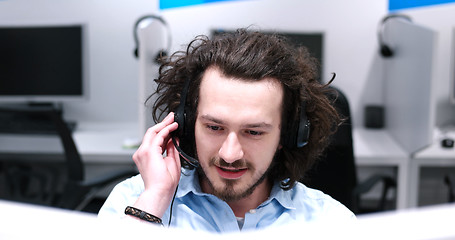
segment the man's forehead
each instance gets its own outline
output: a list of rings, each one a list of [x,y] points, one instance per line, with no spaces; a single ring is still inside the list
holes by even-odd
[[[282,88],[281,83],[278,79],[272,78],[255,79],[245,78],[241,78],[230,76],[225,75],[219,68],[215,66],[211,66],[204,71],[201,81],[201,85],[205,82],[210,82],[216,86],[218,81],[222,80],[220,79],[227,80],[231,80],[233,85],[234,84],[239,84],[239,83],[247,85],[252,84],[250,85],[262,84],[266,83],[271,88],[276,88],[278,87],[282,92]]]
[[[277,123],[281,118],[283,95],[282,87],[278,82],[272,79],[270,80],[250,81],[222,76],[218,70],[208,70],[204,76],[201,83],[197,111],[199,116],[207,115],[218,121],[230,121],[238,125],[245,125],[254,126],[272,124]]]

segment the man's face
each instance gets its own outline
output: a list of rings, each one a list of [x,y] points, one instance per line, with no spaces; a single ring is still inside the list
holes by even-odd
[[[201,186],[204,191],[213,194],[226,201],[239,200],[262,188],[255,188],[268,183],[264,179],[267,171],[279,146],[283,92],[281,85],[276,79],[264,79],[260,81],[252,82],[225,77],[215,68],[208,68],[201,81],[197,116],[195,124],[195,132],[197,155],[204,175],[201,179]]]

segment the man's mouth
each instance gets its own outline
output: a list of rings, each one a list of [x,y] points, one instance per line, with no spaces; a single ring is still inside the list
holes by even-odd
[[[227,168],[219,167],[217,166],[216,168],[218,173],[222,178],[229,179],[237,179],[244,175],[247,171],[249,169],[245,168]]]

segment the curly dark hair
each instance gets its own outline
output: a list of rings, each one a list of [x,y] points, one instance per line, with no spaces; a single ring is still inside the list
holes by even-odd
[[[164,113],[176,110],[179,104],[182,90],[185,81],[190,78],[190,84],[187,99],[187,109],[195,109],[191,116],[187,116],[190,127],[194,127],[197,109],[200,83],[205,70],[211,67],[217,67],[224,76],[250,81],[260,81],[265,78],[275,78],[281,83],[284,90],[284,94],[282,114],[281,140],[289,127],[286,123],[298,121],[299,117],[298,113],[302,102],[306,105],[306,114],[311,124],[309,141],[307,145],[301,148],[285,147],[278,151],[268,176],[270,181],[283,180],[282,189],[291,189],[295,182],[303,179],[306,172],[316,161],[328,144],[328,140],[340,122],[340,118],[327,96],[331,90],[328,85],[319,83],[318,62],[305,47],[295,47],[284,38],[276,34],[267,34],[256,31],[250,31],[246,29],[240,29],[232,33],[223,33],[215,36],[211,39],[206,36],[198,36],[189,44],[185,51],[179,51],[164,59],[159,70],[159,77],[156,81],[158,85],[155,94],[159,95],[153,106],[153,118],[157,123]],[[191,139],[184,139],[190,145],[185,150],[189,154],[194,156],[195,150],[194,135]],[[181,165],[188,167],[183,160]]]

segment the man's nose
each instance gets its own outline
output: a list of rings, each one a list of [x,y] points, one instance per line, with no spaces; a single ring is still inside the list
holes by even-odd
[[[244,155],[243,151],[242,146],[236,133],[229,133],[222,145],[219,151],[219,154],[222,159],[229,163],[235,162],[237,160],[242,159]]]

